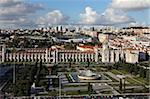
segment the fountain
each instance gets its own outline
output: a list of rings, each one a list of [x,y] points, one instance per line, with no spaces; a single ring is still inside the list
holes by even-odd
[[[102,78],[100,77],[102,76],[95,73],[91,72],[93,71],[87,70],[79,70],[79,73],[78,78],[84,80],[94,80]]]

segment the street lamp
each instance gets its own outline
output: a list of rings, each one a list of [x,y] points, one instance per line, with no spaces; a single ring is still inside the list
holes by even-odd
[[[125,91],[125,77],[127,76],[121,75],[117,75],[117,76],[120,80],[120,89],[122,93],[122,78],[124,81],[124,93]]]
[[[14,60],[13,73],[13,84],[15,84],[16,76],[16,69],[15,62],[16,54],[14,50]]]
[[[124,94],[126,89],[125,88],[125,78],[123,78],[124,82]]]
[[[59,79],[59,99],[61,99],[61,74],[58,75]]]

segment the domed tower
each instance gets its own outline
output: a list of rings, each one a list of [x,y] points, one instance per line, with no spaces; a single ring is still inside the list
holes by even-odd
[[[110,62],[110,58],[108,57],[110,57],[109,53],[110,53],[109,49],[109,45],[108,42],[109,44],[108,40],[109,42],[108,34],[102,44],[102,62],[106,63]]]
[[[1,62],[2,62],[6,61],[5,60],[6,46],[7,45],[0,45],[0,49],[1,59],[0,58]]]
[[[108,46],[109,40],[109,39],[108,35],[105,35],[105,38],[103,42],[102,41],[103,50],[105,50],[109,49],[109,44]]]

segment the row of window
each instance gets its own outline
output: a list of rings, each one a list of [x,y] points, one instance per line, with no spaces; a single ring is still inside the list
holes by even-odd
[[[65,59],[61,58],[58,58],[58,61],[61,62],[70,62],[68,61],[75,62],[85,62],[89,61],[90,62],[94,62],[95,60],[96,59],[88,58],[79,58],[81,59],[77,58],[78,59],[74,58],[66,58],[68,59],[64,58]]]
[[[39,57],[45,57],[47,55],[43,54],[37,54],[27,55],[21,54],[23,55],[20,54],[16,55],[18,54],[12,55],[14,54],[8,54],[5,56],[10,57],[15,57],[13,56],[18,57],[34,57],[32,58]]]
[[[59,54],[59,57],[86,57],[91,58],[89,57],[94,57],[94,55],[90,54]]]
[[[46,54],[29,54],[31,55],[25,54],[20,55],[22,54],[8,54],[5,56],[10,57],[15,57],[13,56],[18,57],[46,57]],[[51,55],[48,54],[48,57],[53,57],[53,55],[49,54]]]
[[[21,57],[17,58],[15,56],[15,59],[13,58],[6,58],[6,61],[10,62],[8,61],[13,62],[14,60],[17,62],[25,62],[23,61],[30,62],[39,61],[46,62],[46,59],[44,58],[39,57],[41,58],[26,58],[28,57],[19,58]],[[48,62],[53,62],[53,59],[48,59]]]

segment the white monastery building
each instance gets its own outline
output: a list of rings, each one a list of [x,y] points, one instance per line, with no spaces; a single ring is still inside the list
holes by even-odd
[[[116,49],[110,49],[107,43],[104,43],[103,46],[99,47],[100,46],[84,46],[86,45],[77,46],[77,49],[75,50],[69,50],[52,47],[53,48],[26,48],[19,50],[9,52],[5,46],[6,45],[1,45],[0,48],[0,62],[14,62],[12,61],[19,62],[30,62],[41,61],[47,63],[52,63],[67,62],[71,62],[69,61],[76,62],[88,62],[86,61],[94,62],[111,63],[115,63],[123,60],[129,63],[134,63],[138,62],[139,56],[139,52],[134,52],[126,50]]]

